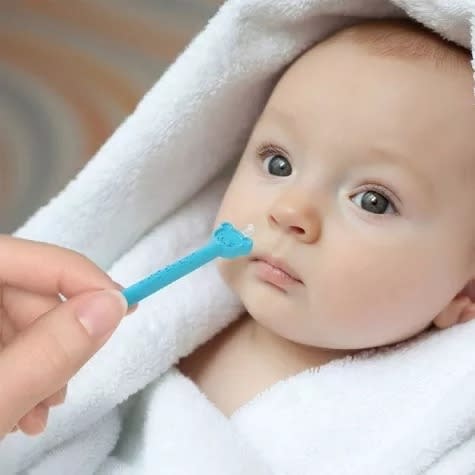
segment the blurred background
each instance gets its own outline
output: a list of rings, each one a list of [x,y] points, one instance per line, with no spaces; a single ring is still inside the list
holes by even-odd
[[[222,0],[92,0],[70,1],[0,0],[0,233],[11,233],[37,209],[45,204],[78,172],[126,116],[130,114],[141,97],[219,8]]]

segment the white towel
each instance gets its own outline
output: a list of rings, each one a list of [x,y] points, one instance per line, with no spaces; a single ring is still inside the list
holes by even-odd
[[[234,319],[241,306],[221,282],[213,265],[208,265],[143,302],[135,314],[125,320],[105,347],[71,381],[66,404],[54,410],[46,433],[34,439],[15,433],[0,443],[0,473],[57,474],[231,474],[235,473],[270,474],[466,474],[475,472],[475,350],[475,325],[470,323],[424,337],[386,353],[336,361],[315,372],[306,372],[273,386],[227,420],[189,383],[171,366]],[[229,175],[222,173],[239,156],[249,132],[279,72],[301,52],[336,29],[364,18],[411,16],[453,41],[473,50],[475,34],[475,5],[473,0],[230,0],[149,92],[138,107],[69,186],[22,227],[17,235],[63,245],[86,254],[125,286],[205,242]]]

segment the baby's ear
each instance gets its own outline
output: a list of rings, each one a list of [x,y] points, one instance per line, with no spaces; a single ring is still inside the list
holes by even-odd
[[[465,323],[475,318],[475,279],[469,282],[464,288],[446,307],[434,320],[433,322],[436,327],[443,329],[450,327],[458,323]]]

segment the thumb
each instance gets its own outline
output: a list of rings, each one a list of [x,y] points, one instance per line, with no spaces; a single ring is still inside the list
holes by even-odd
[[[115,290],[104,290],[74,297],[59,305],[36,320],[9,345],[0,354],[0,437],[11,429],[22,416],[44,399],[62,388],[69,380],[93,355],[108,339],[127,311],[127,302],[120,292]]]

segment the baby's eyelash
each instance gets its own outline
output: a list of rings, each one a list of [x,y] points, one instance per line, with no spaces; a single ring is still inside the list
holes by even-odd
[[[257,156],[261,159],[263,160],[273,155],[281,155],[285,157],[288,157],[288,153],[282,148],[273,144],[268,143],[261,145],[257,150]]]

